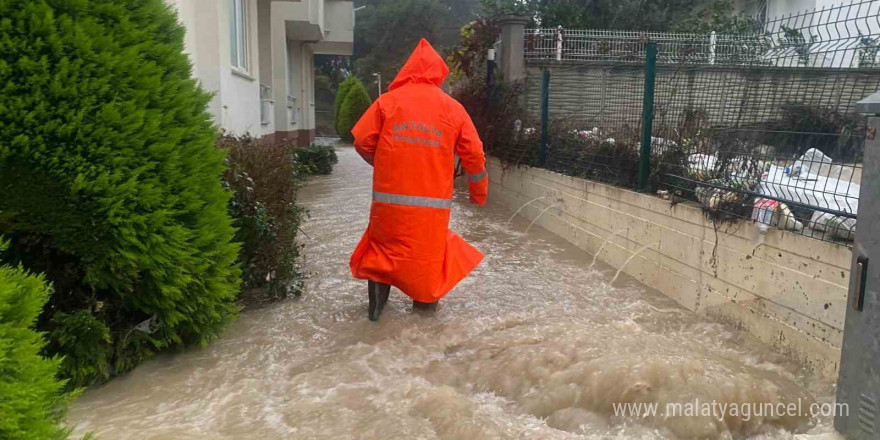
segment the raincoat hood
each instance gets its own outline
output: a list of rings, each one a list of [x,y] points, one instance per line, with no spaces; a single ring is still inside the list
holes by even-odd
[[[441,56],[437,53],[426,39],[422,38],[415,49],[394,80],[390,85],[388,90],[393,90],[407,84],[428,84],[440,86],[450,71]]]

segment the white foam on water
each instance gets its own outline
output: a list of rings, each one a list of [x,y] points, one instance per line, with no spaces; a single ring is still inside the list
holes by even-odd
[[[68,418],[78,436],[92,430],[104,439],[551,439],[562,439],[795,438],[796,434],[818,439],[832,435],[831,418],[792,417],[718,420],[711,417],[622,417],[614,414],[613,403],[664,403],[693,400],[744,403],[805,401],[833,402],[833,384],[822,381],[738,330],[688,312],[663,295],[630,281],[611,288],[609,273],[587,269],[591,256],[538,227],[521,234],[504,225],[510,213],[497,203],[481,209],[467,203],[467,196],[458,188],[451,227],[485,254],[485,261],[446,298],[435,315],[412,314],[410,300],[395,289],[379,323],[366,320],[366,284],[351,278],[347,260],[365,227],[370,201],[370,167],[362,163],[352,149],[339,149],[340,161],[332,176],[314,178],[299,196],[311,210],[305,238],[306,269],[311,272],[306,296],[247,311],[209,346],[157,357],[127,375],[87,391],[73,407]]]

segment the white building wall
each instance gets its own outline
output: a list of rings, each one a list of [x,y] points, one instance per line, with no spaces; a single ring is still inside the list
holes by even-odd
[[[314,82],[314,53],[351,54],[353,35],[353,6],[351,1],[335,0],[325,7],[325,0],[282,1],[278,0],[247,0],[248,46],[248,67],[245,71],[232,66],[230,34],[230,0],[165,0],[178,11],[179,20],[186,29],[185,46],[193,65],[193,74],[205,89],[215,95],[208,107],[219,127],[235,134],[249,133],[257,137],[272,134],[288,137],[297,131],[301,141],[303,132],[313,131],[315,127]],[[261,124],[261,83],[270,87],[273,104],[269,107],[268,124]],[[295,98],[295,108],[288,109],[288,96]]]
[[[316,128],[316,117],[315,113],[316,109],[315,88],[315,69],[313,45],[309,44],[309,51],[307,60],[306,75],[306,81],[308,105],[308,129],[314,131]]]
[[[272,28],[272,10],[271,1],[266,0],[258,1],[258,30],[257,35],[258,37],[259,79],[261,83],[269,85],[272,83],[272,52],[271,48]]]
[[[181,0],[166,0],[166,2],[175,9],[178,15],[178,20],[187,30],[184,37],[185,51],[189,56],[194,66],[198,65],[197,60],[198,53],[195,49],[197,45],[196,33],[189,31],[195,28],[195,20],[196,16],[195,9],[195,3],[191,1]]]
[[[231,64],[230,19],[229,0],[165,0],[177,10],[179,21],[186,27],[185,48],[193,64],[193,72],[205,90],[215,94],[209,105],[209,110],[220,128],[236,134],[250,133],[257,136],[261,136],[259,88],[259,70],[257,36],[258,27],[256,1],[248,0],[248,42],[249,66],[247,71],[235,71]]]
[[[258,22],[257,5],[255,0],[247,0],[248,64],[247,70],[238,69],[231,65],[231,43],[229,31],[230,17],[229,13],[228,0],[219,0],[220,8],[220,27],[226,31],[219,37],[221,60],[226,59],[222,64],[220,96],[225,119],[222,128],[237,134],[249,133],[256,136],[261,136],[259,75]]]
[[[810,11],[816,8],[817,0],[768,0],[767,13],[767,17],[772,20],[773,18],[791,15],[795,15],[799,13]]]
[[[324,38],[322,41],[315,43],[313,47],[316,54],[339,55],[352,55],[352,44],[354,36],[354,19],[353,4],[351,1],[329,0],[325,4],[325,15]]]
[[[311,43],[302,41],[288,40],[289,57],[288,62],[289,79],[288,94],[296,99],[295,115],[291,123],[290,130],[311,130],[315,129],[314,118],[314,54]]]
[[[271,39],[272,33],[271,23],[272,19],[271,2],[267,0],[260,0],[257,5],[258,17],[257,15],[258,27],[257,31],[258,41],[259,75],[258,79],[260,83],[270,88],[266,96],[267,102],[261,105],[265,105],[267,123],[262,125],[262,135],[270,135],[274,133],[276,129],[275,124],[275,106],[283,103],[276,103],[276,98],[272,92],[271,87],[273,82],[272,51]]]
[[[209,0],[166,0],[166,2],[176,9],[180,23],[185,27],[186,33],[184,38],[185,50],[189,57],[193,66],[193,74],[199,81],[202,87],[207,90],[215,92],[220,90],[219,55],[219,49],[215,49],[217,39],[220,37],[218,10],[216,2]],[[215,96],[209,104],[209,110],[219,125],[222,114],[219,96]]]
[[[293,117],[290,121],[289,131],[300,130],[305,128],[302,122],[303,118],[303,101],[304,97],[302,92],[303,72],[304,67],[303,64],[303,42],[294,40],[288,40],[288,67],[289,77],[288,90],[287,94],[295,100],[295,104]]]

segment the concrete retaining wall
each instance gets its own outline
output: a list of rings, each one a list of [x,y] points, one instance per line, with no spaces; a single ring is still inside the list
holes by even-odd
[[[536,197],[547,197],[524,208],[519,214],[531,220],[554,202],[560,204],[543,215],[536,223],[590,253],[595,253],[605,239],[615,232],[625,231],[611,238],[599,258],[614,267],[619,267],[634,251],[645,245],[651,245],[625,267],[624,272],[671,297],[688,309],[740,327],[784,354],[831,378],[836,378],[839,360],[852,252],[849,248],[778,230],[768,232],[765,244],[754,250],[751,238],[750,224],[746,222],[731,226],[722,225],[716,230],[697,206],[683,203],[672,206],[669,201],[653,196],[534,168],[525,167],[504,169],[499,160],[492,158],[489,164],[491,200],[500,202],[514,210]]]
[[[699,110],[703,112],[706,126],[745,126],[781,118],[783,105],[796,103],[818,108],[834,109],[843,114],[853,111],[854,104],[880,88],[880,72],[854,69],[753,67],[748,69],[728,66],[683,66],[662,64],[657,67],[654,127],[676,127],[685,110]],[[579,129],[602,128],[639,127],[641,119],[644,67],[637,65],[619,65],[607,63],[559,62],[545,61],[528,63],[523,105],[537,121],[540,111],[542,69],[551,71],[549,109],[551,119],[570,119]]]

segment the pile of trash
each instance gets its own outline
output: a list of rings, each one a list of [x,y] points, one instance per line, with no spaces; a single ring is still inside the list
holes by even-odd
[[[772,155],[773,147],[759,144],[757,153],[719,159],[715,154],[698,153],[686,155],[686,172],[688,177],[703,184],[697,184],[694,191],[697,200],[711,212],[727,214],[731,217],[746,216],[751,208],[751,218],[762,233],[769,226],[787,230],[801,231],[805,229],[804,220],[812,230],[824,232],[830,237],[846,240],[853,240],[856,228],[856,219],[845,215],[836,215],[825,211],[830,210],[857,215],[860,185],[853,181],[855,167],[836,164],[832,158],[815,148],[809,149],[790,166],[779,166],[776,161],[759,159]],[[604,145],[615,145],[616,141],[612,133],[594,127],[590,130],[572,129],[567,133],[578,139]],[[653,154],[661,154],[670,150],[681,151],[681,145],[671,140],[658,137],[651,137]],[[533,127],[523,127],[521,120],[516,120],[514,130],[527,136],[535,135],[538,130]],[[793,208],[780,200],[797,202]],[[792,208],[799,213],[797,218]]]
[[[857,214],[860,185],[852,181],[853,167],[842,167],[833,163],[832,159],[813,147],[802,155],[790,168],[771,165],[759,186],[760,193],[778,198],[797,201],[809,206],[833,210],[851,214]],[[819,210],[813,210],[810,222],[814,230],[824,231],[834,237],[846,240],[853,240],[856,228],[856,219],[844,216],[839,216]]]
[[[603,137],[600,133],[598,127],[593,127],[592,130],[580,130],[574,129],[570,131],[570,134],[579,138],[583,140],[599,142],[603,142]],[[604,142],[612,144],[612,145],[616,143],[616,140],[612,137],[605,137]]]
[[[813,207],[809,223],[813,230],[817,230],[839,239],[852,240],[855,234],[856,218],[829,213],[824,210],[838,211],[857,215],[860,184],[852,182],[854,167],[845,167],[834,163],[832,159],[817,149],[811,148],[790,166],[778,166],[773,162],[760,160],[746,156],[728,159],[723,166],[716,156],[711,154],[690,154],[687,159],[688,177],[710,185],[698,185],[695,192],[698,201],[712,211],[716,211],[726,204],[745,203],[750,196],[742,191],[764,195],[769,198],[758,197],[753,201],[752,219],[760,224],[789,230],[802,231],[805,225],[796,218],[787,204],[777,200],[788,200],[798,202],[798,208]]]

